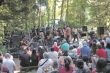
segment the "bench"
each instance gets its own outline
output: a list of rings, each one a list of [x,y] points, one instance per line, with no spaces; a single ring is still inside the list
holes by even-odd
[[[26,70],[24,71],[31,69],[38,69],[38,66],[31,66],[27,67],[20,67],[20,73],[22,73],[22,70]]]

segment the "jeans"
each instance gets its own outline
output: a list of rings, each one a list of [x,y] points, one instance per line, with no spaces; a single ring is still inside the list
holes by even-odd
[[[70,44],[70,40],[69,39],[70,35],[67,35],[67,36],[66,40],[68,44]]]

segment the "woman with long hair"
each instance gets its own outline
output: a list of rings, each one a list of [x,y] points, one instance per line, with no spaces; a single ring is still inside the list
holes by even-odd
[[[73,71],[73,66],[70,65],[70,61],[71,62],[69,58],[66,58],[64,59],[65,67],[64,67],[59,71],[62,73],[72,73]]]
[[[61,55],[58,61],[58,67],[59,65],[58,71],[60,71],[64,66],[65,68],[65,64],[64,60],[65,58],[69,58],[70,60],[70,65],[72,65],[72,60],[70,56],[68,56],[68,54],[67,50],[63,50],[62,53],[62,57]]]
[[[37,66],[38,64],[38,55],[36,54],[36,50],[32,50],[31,61],[30,65],[33,66]]]

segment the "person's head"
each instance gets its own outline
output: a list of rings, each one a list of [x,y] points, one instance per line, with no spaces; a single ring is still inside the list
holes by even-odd
[[[59,24],[59,29],[61,27]]]
[[[85,41],[81,42],[83,43],[83,46],[87,46],[87,42]]]
[[[108,42],[106,46],[106,48],[110,49],[110,42]]]
[[[106,37],[102,37],[104,38],[102,39],[106,41]]]
[[[66,26],[69,27],[69,25]]]
[[[27,53],[27,49],[24,49],[23,52],[25,55]]]
[[[2,52],[0,50],[0,56],[2,56]]]
[[[76,48],[75,44],[74,46],[73,44],[73,49]]]
[[[30,51],[30,47],[27,47],[27,51]]]
[[[95,42],[92,42],[92,47],[94,50],[97,46]]]
[[[66,25],[65,26],[66,28]]]
[[[38,52],[40,52],[41,48],[40,46],[38,49]]]
[[[66,43],[66,41],[67,40],[63,39],[62,43]]]
[[[32,55],[35,55],[36,54],[36,50],[34,48],[32,51]]]
[[[47,29],[50,31],[50,28]]]
[[[76,61],[76,65],[79,69],[83,69],[84,64],[82,59],[77,59]]]
[[[85,54],[82,58],[84,62],[87,62],[88,60],[88,56],[86,55]]]
[[[6,59],[10,58],[10,54],[8,53],[6,53],[5,56]]]
[[[102,40],[100,43],[102,46],[103,48],[104,46],[104,42]]]
[[[105,69],[107,65],[107,61],[103,58],[100,58],[97,62],[96,68],[96,72],[103,72]]]
[[[80,31],[82,31],[82,28],[80,28]]]
[[[51,51],[53,52],[54,51],[54,47],[51,47]]]
[[[97,44],[97,49],[101,49],[102,47],[102,45],[101,44]]]
[[[93,28],[91,28],[91,31],[93,31]]]
[[[67,50],[63,50],[62,52],[63,56],[68,56],[68,54]]]
[[[68,66],[70,66],[70,62],[71,62],[69,58],[65,58],[64,60],[65,64],[65,68],[66,72],[70,71],[70,67]]]
[[[57,47],[57,42],[54,42],[54,46]]]
[[[43,55],[44,58],[48,59],[49,58],[49,54],[46,52],[44,52]]]

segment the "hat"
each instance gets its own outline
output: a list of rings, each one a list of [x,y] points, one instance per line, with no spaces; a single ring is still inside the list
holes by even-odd
[[[63,38],[62,42],[66,43],[66,40],[64,39]]]
[[[107,63],[107,62],[104,58],[100,58],[97,63],[96,68],[96,72],[101,72],[105,70]]]
[[[46,52],[44,52],[43,55],[44,58],[49,58],[49,54]]]
[[[76,62],[76,66],[79,68],[83,68],[84,64],[82,59],[77,59]]]
[[[83,43],[83,46],[87,46],[87,45],[86,41],[81,42]]]

